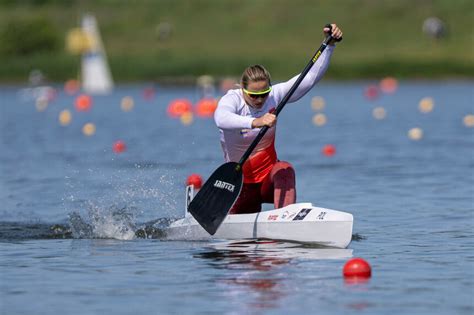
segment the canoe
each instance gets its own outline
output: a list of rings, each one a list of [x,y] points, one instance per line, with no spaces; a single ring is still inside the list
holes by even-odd
[[[190,214],[186,212],[185,217],[174,222],[165,228],[166,240],[199,240],[222,239],[231,240],[254,239],[268,239],[304,243],[328,247],[345,248],[350,244],[352,238],[353,218],[352,214],[346,212],[314,206],[310,203],[297,203],[278,209],[268,210],[257,213],[228,215],[214,235],[209,235]],[[187,205],[194,195],[192,188],[187,188]]]

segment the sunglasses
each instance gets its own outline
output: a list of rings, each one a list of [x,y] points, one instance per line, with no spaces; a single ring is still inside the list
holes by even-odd
[[[267,97],[271,91],[272,89],[271,85],[268,89],[256,92],[249,91],[244,88],[243,89],[244,92],[250,97],[254,99],[263,98]]]

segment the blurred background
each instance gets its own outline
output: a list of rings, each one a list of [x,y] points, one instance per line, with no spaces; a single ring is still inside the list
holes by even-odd
[[[275,80],[283,80],[303,67],[311,53],[318,47],[322,39],[322,26],[328,22],[335,22],[344,30],[344,41],[332,63],[327,77],[333,79],[368,79],[381,78],[388,75],[400,78],[474,78],[474,2],[470,0],[335,0],[331,1],[285,0],[224,0],[177,1],[167,0],[156,1],[68,0],[0,0],[0,83],[25,82],[32,70],[38,70],[51,82],[62,82],[79,77],[80,55],[85,46],[74,31],[80,26],[85,13],[93,14],[97,20],[113,78],[118,82],[153,81],[161,82],[188,83],[203,74],[219,77],[239,76],[243,68],[252,63],[263,63],[270,69]]]

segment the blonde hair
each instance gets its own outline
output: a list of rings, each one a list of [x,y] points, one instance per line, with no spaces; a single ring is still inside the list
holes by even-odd
[[[267,81],[270,86],[271,84],[271,78],[269,72],[261,65],[254,65],[247,67],[244,71],[241,78],[241,85],[243,88],[247,88],[249,83],[250,82],[263,81]]]

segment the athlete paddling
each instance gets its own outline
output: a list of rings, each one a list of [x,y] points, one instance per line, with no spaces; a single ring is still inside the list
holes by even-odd
[[[295,173],[291,164],[287,162],[278,160],[275,149],[276,117],[272,112],[297,80],[298,75],[286,82],[276,84],[272,86],[269,72],[262,65],[253,65],[244,70],[241,79],[241,88],[228,91],[220,100],[214,116],[216,124],[220,132],[221,144],[226,162],[237,162],[242,156],[258,134],[261,127],[266,126],[270,127],[243,166],[243,186],[239,196],[229,213],[234,214],[260,212],[262,203],[274,203],[274,208],[280,208],[296,202]],[[305,95],[323,76],[328,67],[336,40],[342,37],[342,32],[336,24],[332,24],[332,40],[298,87],[288,102],[295,102]],[[330,29],[325,27],[323,30],[326,34]]]

